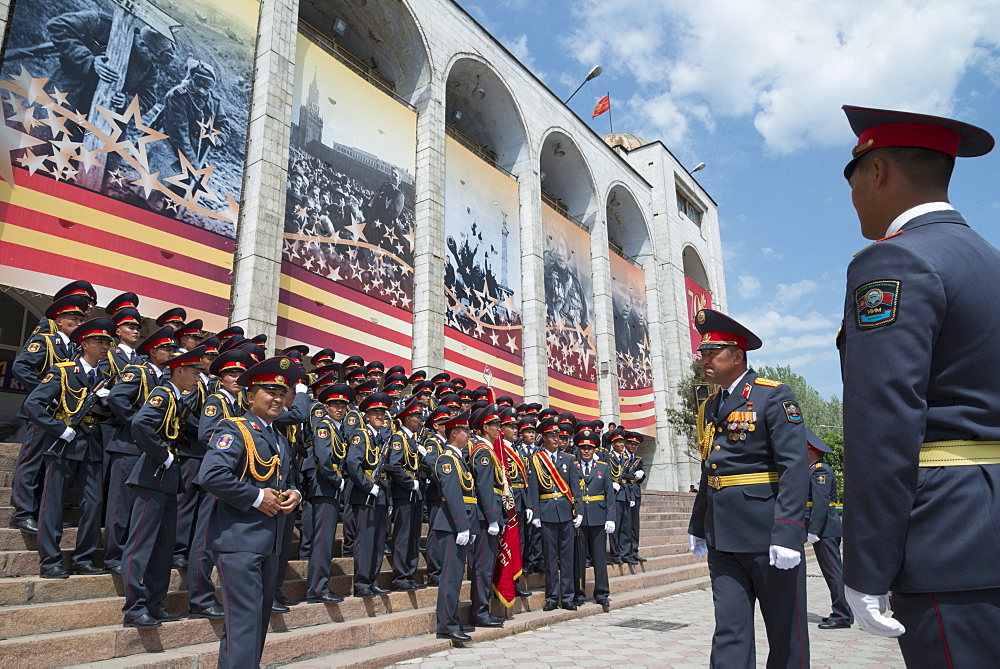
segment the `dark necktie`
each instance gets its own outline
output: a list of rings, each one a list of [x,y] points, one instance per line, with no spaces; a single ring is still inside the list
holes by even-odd
[[[98,375],[97,368],[91,368],[87,374],[88,378],[88,382],[91,388],[95,387],[98,382]]]
[[[727,400],[729,395],[729,390],[723,389],[720,393],[720,398],[718,406],[716,412],[716,421],[721,415],[723,406],[724,406]]]
[[[591,462],[586,462],[584,468],[584,475],[585,477],[589,477],[591,468]]]

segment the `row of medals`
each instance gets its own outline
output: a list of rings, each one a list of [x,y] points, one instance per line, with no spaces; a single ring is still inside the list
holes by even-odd
[[[731,441],[747,440],[747,433],[755,431],[756,427],[754,422],[756,418],[755,412],[752,413],[752,421],[742,420],[728,422],[727,426],[729,431],[728,438]],[[740,412],[743,413],[750,413],[752,412]]]

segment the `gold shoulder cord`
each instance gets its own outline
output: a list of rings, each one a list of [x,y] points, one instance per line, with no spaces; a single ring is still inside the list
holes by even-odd
[[[115,361],[111,349],[107,353],[107,359],[109,363],[110,370],[110,374],[111,378],[117,380],[120,375],[122,370],[117,365]]]
[[[374,445],[366,423],[362,423],[362,427],[358,430],[363,434],[365,442],[365,453],[364,460],[365,464],[371,467],[376,467],[378,463],[378,459],[379,455],[378,450]]]
[[[554,488],[554,482],[543,463],[538,460],[539,456],[534,454],[533,459],[536,466],[535,468],[540,484],[543,488],[550,489]]]
[[[260,482],[268,481],[275,475],[280,465],[280,457],[276,454],[266,461],[262,460],[257,451],[253,437],[243,420],[235,423],[243,436],[246,453],[246,465],[240,480],[249,472],[254,479]],[[280,473],[277,473],[277,481],[281,480]],[[258,468],[264,468],[264,473],[260,472]]]
[[[613,457],[609,456],[609,466],[613,482],[614,481],[620,483],[620,479],[622,474],[622,466],[620,462],[616,465]]]
[[[52,365],[53,365],[64,360],[59,359],[55,351],[53,341],[53,337],[43,336],[46,348],[46,355],[40,370],[35,370],[40,378]],[[54,328],[52,331],[54,336],[56,331]],[[55,327],[53,323],[53,328]]]
[[[59,408],[56,414],[56,418],[64,421],[70,419],[79,411],[84,400],[88,392],[88,388],[84,387],[77,390],[72,389],[69,384],[68,375],[65,368],[59,367],[60,379],[60,387]],[[71,399],[75,404],[71,407],[69,403]]]
[[[704,461],[708,459],[714,437],[714,432],[706,421],[705,416],[706,408],[708,400],[702,402],[698,409],[697,422],[697,441],[699,445],[701,458]]]
[[[334,426],[330,424],[327,429],[329,429],[331,436],[331,452],[336,461],[340,461],[346,457],[347,443],[341,440]],[[340,470],[335,461],[334,468]]]
[[[415,473],[419,467],[418,453],[410,445],[410,440],[405,435],[401,435],[404,461],[404,467],[410,471]]]
[[[166,441],[171,442],[177,439],[180,433],[180,422],[177,413],[177,407],[176,400],[172,392],[167,391],[168,403],[164,413],[164,417],[157,431],[163,435]]]

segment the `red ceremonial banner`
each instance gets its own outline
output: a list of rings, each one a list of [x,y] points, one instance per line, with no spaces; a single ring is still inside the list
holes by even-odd
[[[498,598],[506,608],[510,608],[514,603],[516,595],[515,581],[522,575],[522,559],[520,529],[512,492],[506,479],[506,471],[509,463],[502,439],[494,441],[494,449],[503,466],[504,475],[503,496],[504,512],[508,520],[501,535],[493,577],[493,589]]]
[[[695,320],[697,313],[702,309],[712,308],[711,294],[709,290],[701,286],[690,278],[686,276],[685,281],[689,328],[692,356],[696,356],[701,340],[701,336],[696,327]]]
[[[610,93],[597,102],[593,112],[592,118],[595,118],[600,115],[610,110]]]

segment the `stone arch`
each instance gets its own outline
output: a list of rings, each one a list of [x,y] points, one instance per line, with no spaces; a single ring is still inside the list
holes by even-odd
[[[682,255],[684,274],[704,288],[711,291],[712,287],[700,255],[692,245],[687,245],[683,248]]]
[[[586,227],[591,228],[596,211],[597,199],[597,190],[592,171],[577,143],[565,131],[553,127],[544,136],[539,153],[539,165],[543,198],[561,212],[575,219]],[[549,195],[555,204],[545,196]]]
[[[647,220],[635,196],[625,184],[616,181],[608,190],[605,201],[609,242],[612,248],[635,260],[653,251]]]

